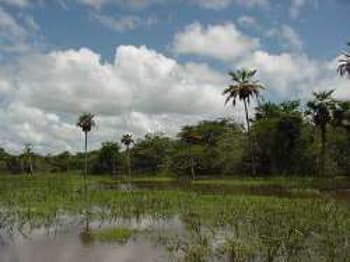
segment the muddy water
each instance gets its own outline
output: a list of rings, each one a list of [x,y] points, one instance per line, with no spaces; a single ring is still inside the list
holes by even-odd
[[[117,262],[137,262],[142,261],[147,262],[162,261],[166,261],[167,255],[163,250],[152,243],[148,241],[135,239],[128,241],[125,245],[115,244],[104,244],[96,243],[93,245],[87,247],[80,242],[78,235],[63,235],[53,239],[43,237],[31,240],[26,240],[19,242],[0,248],[0,261],[3,262]]]
[[[5,241],[0,246],[0,262],[117,262],[146,262],[169,261],[169,254],[151,238],[141,234],[133,236],[125,243],[105,243],[96,241],[87,243],[82,240],[80,231],[84,229],[82,225],[71,225],[70,227],[60,228],[58,232],[54,229],[39,229],[32,231],[28,238],[18,235],[14,239]],[[166,220],[154,220],[150,218],[146,218],[138,220],[134,219],[126,220],[121,220],[112,224],[105,224],[98,221],[90,223],[90,230],[112,227],[125,227],[141,231],[146,229],[159,234],[166,234],[163,232],[175,232],[180,233],[184,231],[183,223],[177,218]]]

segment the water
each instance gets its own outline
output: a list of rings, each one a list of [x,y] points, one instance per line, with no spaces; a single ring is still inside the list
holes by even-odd
[[[9,245],[4,246],[0,248],[0,261],[3,262],[117,262],[138,262],[142,261],[147,262],[164,261],[167,257],[166,252],[149,241],[134,239],[128,241],[125,245],[115,244],[106,244],[96,243],[87,247],[82,243],[77,235],[71,234],[64,235],[61,235],[54,238],[49,238],[42,236],[34,239],[18,241]]]
[[[213,247],[223,245],[226,240],[240,235],[241,239],[237,242],[232,242],[234,248],[237,244],[239,249],[251,251],[251,245],[254,251],[255,240],[249,238],[253,233],[259,238],[261,233],[264,239],[275,240],[274,236],[269,230],[265,231],[262,224],[256,227],[247,223],[255,217],[238,218],[237,223],[231,221],[229,227],[217,228],[212,231],[201,221],[196,221],[196,217],[190,214],[187,218],[177,215],[164,219],[156,219],[151,216],[132,217],[128,219],[119,218],[106,221],[97,220],[88,222],[91,230],[114,227],[133,229],[139,231],[124,243],[95,241],[87,243],[81,237],[84,230],[85,220],[80,216],[65,215],[57,219],[61,222],[45,228],[41,227],[32,230],[25,236],[17,232],[10,236],[0,230],[0,262],[113,262],[132,262],[183,261],[186,256],[193,257],[188,261],[197,262],[200,256],[206,257],[208,261],[231,261],[227,253],[220,257],[210,257],[205,253]],[[348,180],[335,190],[330,183],[318,188],[297,190],[292,187],[286,187],[279,185],[268,185],[192,184],[173,181],[169,182],[139,182],[127,183],[113,182],[95,185],[93,190],[130,191],[174,191],[195,192],[199,195],[233,195],[276,196],[280,198],[286,198],[300,202],[299,198],[334,199],[340,203],[350,203],[350,193]],[[322,257],[318,252],[326,249],[332,244],[326,244],[324,249],[321,245],[315,249],[313,245],[315,240],[320,241],[320,235],[313,232],[313,222],[307,222],[306,225],[310,226],[312,234],[303,236],[299,231],[304,231],[301,223],[297,228],[291,225],[291,230],[298,229],[297,233],[291,231],[293,237],[288,236],[287,243],[292,243],[294,237],[297,244],[301,243],[307,248],[299,254],[298,261],[320,261]],[[267,260],[263,252],[250,258],[250,261],[258,262]],[[334,221],[326,217],[315,221],[315,228],[323,227],[324,221]],[[275,212],[267,213],[272,218],[279,222],[278,208]],[[343,250],[339,261],[343,261],[347,253]],[[308,257],[309,249],[314,251],[311,252],[313,258]],[[271,227],[271,232],[279,229]],[[249,242],[249,246],[245,247],[245,241]],[[343,217],[340,221],[344,221],[349,218]],[[344,224],[344,229],[348,230],[348,226]],[[283,238],[284,234],[276,235]],[[282,262],[287,258],[282,256]],[[326,257],[332,252],[327,252]],[[247,214],[252,215],[255,211]],[[290,226],[284,223],[285,227]],[[236,232],[243,232],[241,235]],[[329,213],[319,213],[324,215]],[[244,232],[249,232],[246,236]],[[282,219],[281,221],[290,222]],[[344,243],[348,242],[345,238]]]

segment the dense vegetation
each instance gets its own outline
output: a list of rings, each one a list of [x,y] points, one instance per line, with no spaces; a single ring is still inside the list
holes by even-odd
[[[301,105],[300,101],[287,101],[280,103],[264,102],[260,100],[256,108],[254,118],[248,119],[250,130],[249,136],[246,128],[230,119],[220,119],[203,121],[195,125],[184,126],[174,139],[161,134],[148,134],[142,139],[133,140],[131,135],[124,136],[122,142],[126,149],[122,151],[123,146],[116,141],[104,142],[99,150],[88,152],[89,170],[91,174],[146,174],[170,174],[194,176],[211,176],[251,174],[253,164],[257,174],[262,176],[283,175],[289,176],[294,175],[304,176],[313,175],[350,175],[350,101],[338,101],[333,98],[333,91],[314,93],[313,99],[305,105]],[[50,173],[83,170],[85,158],[83,153],[72,154],[68,152],[52,155],[43,156],[34,153],[32,148],[27,145],[22,155],[12,155],[0,149],[0,166],[1,172],[16,174],[31,171],[38,173]]]

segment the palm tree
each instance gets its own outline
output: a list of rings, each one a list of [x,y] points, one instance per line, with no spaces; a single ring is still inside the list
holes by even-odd
[[[88,172],[88,156],[87,152],[88,140],[87,141],[88,134],[91,130],[96,124],[94,120],[95,115],[90,113],[83,113],[79,118],[77,124],[77,126],[81,128],[85,136],[85,166],[84,179],[86,180]]]
[[[342,56],[339,60],[338,68],[337,69],[338,73],[342,76],[348,75],[350,78],[350,53],[348,52],[343,52]],[[350,47],[350,41],[347,45]]]
[[[325,160],[327,137],[327,125],[331,123],[332,119],[332,113],[336,108],[336,101],[332,96],[335,90],[328,90],[330,91],[313,92],[313,96],[314,96],[313,100],[309,101],[307,104],[307,109],[306,114],[311,116],[313,121],[314,125],[320,129],[321,141],[321,155],[320,159],[321,167],[321,173],[324,174],[325,172]]]
[[[248,107],[250,103],[251,97],[259,97],[260,91],[264,89],[264,86],[257,81],[252,79],[258,70],[251,70],[243,69],[235,72],[228,72],[232,79],[233,84],[226,88],[223,93],[226,97],[225,106],[228,102],[232,101],[232,105],[235,106],[237,98],[243,102],[245,110],[245,115],[247,128],[247,132],[249,139],[250,148],[252,160],[252,172],[254,176],[256,173],[255,160],[252,143],[250,133],[250,125]]]
[[[33,175],[33,166],[32,161],[33,149],[33,145],[29,143],[27,144],[25,144],[24,149],[24,155],[26,156],[27,160],[27,166],[26,168],[27,174],[32,175]]]
[[[122,136],[121,143],[125,145],[126,147],[127,159],[127,163],[128,175],[131,176],[131,169],[130,152],[130,147],[133,143],[134,145],[134,141],[131,134],[126,134]]]

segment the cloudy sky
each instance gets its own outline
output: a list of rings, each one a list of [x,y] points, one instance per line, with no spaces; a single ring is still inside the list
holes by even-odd
[[[227,75],[227,71],[245,67],[258,69],[258,77],[267,88],[263,95],[267,99],[275,101],[297,98],[306,100],[312,91],[333,88],[337,88],[337,98],[350,98],[350,81],[336,75],[337,58],[349,40],[350,0],[344,0],[18,0],[0,0],[0,146],[12,152],[21,152],[24,143],[32,143],[36,151],[42,153],[55,153],[65,150],[74,152],[82,150],[81,133],[75,124],[80,112],[92,112],[96,114],[97,127],[90,135],[92,148],[97,148],[102,141],[119,140],[122,133],[132,133],[138,138],[149,132],[164,132],[173,136],[183,124],[196,122],[203,119],[234,115],[237,121],[242,121],[241,108],[224,107],[221,93],[230,80]]]

